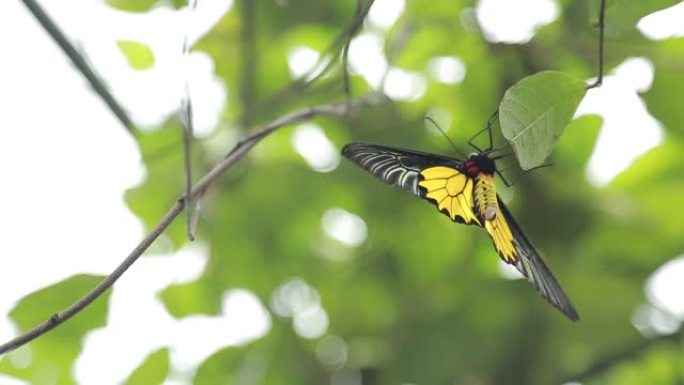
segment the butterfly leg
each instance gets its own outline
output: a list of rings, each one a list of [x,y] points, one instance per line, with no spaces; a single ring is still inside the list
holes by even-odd
[[[490,152],[493,147],[493,143],[492,126],[498,118],[498,108],[491,116],[488,121],[485,127],[481,130],[477,132],[474,136],[469,139],[468,144],[479,152]],[[489,136],[488,141],[489,139],[489,145],[487,149],[483,150],[472,142],[478,137],[485,132],[487,132]]]

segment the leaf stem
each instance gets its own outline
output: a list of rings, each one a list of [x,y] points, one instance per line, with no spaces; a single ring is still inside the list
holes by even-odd
[[[602,85],[604,68],[604,52],[605,18],[605,0],[601,0],[600,4],[599,19],[598,25],[599,29],[599,40],[598,57],[599,61],[598,70],[598,76],[594,83],[590,84],[587,88],[588,89],[596,88]]]

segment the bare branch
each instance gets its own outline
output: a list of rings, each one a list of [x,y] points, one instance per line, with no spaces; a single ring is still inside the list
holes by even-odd
[[[262,139],[281,127],[320,115],[343,117],[349,112],[356,111],[364,107],[376,105],[387,100],[384,95],[370,94],[353,101],[345,101],[311,107],[287,114],[248,135],[235,145],[231,151],[194,185],[189,197],[191,201],[204,191],[222,174],[242,158],[253,147]],[[0,345],[0,355],[7,353],[35,339],[61,324],[78,313],[89,305],[111,287],[173,221],[182,211],[186,200],[184,193],[162,218],[124,260],[122,263],[89,292],[76,302],[63,311],[49,317],[46,321],[22,335]]]
[[[45,12],[35,0],[22,0],[25,5],[47,32],[55,41],[92,86],[94,90],[102,99],[127,130],[132,133],[136,131],[135,126],[132,121],[122,107],[116,100],[109,91],[107,87],[91,68],[84,58],[80,55],[69,40],[59,28]]]

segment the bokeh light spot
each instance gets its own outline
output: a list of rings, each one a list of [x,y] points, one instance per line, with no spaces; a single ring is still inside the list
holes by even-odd
[[[315,72],[312,71],[318,62],[320,55],[318,51],[306,46],[296,46],[291,48],[288,54],[287,60],[289,69],[292,77],[297,78],[301,77],[311,72],[311,76],[315,76]]]
[[[462,82],[466,75],[466,67],[464,62],[459,58],[451,56],[446,56],[444,57],[438,57],[431,59],[428,63],[428,69],[431,76],[437,81],[446,84],[456,84]]]
[[[558,17],[559,11],[557,3],[552,0],[519,0],[515,1],[505,0],[480,0],[476,8],[476,14],[485,37],[489,42],[515,43],[526,43],[533,37],[536,30],[542,26],[550,23]]]
[[[388,71],[384,88],[386,95],[393,99],[400,101],[414,101],[419,99],[425,94],[427,86],[425,78],[420,74],[397,68],[393,68]]]
[[[405,4],[404,0],[376,0],[369,11],[368,16],[368,21],[372,26],[383,29],[388,29],[394,24],[404,10]]]
[[[324,232],[329,236],[348,246],[357,247],[366,240],[367,234],[367,227],[365,221],[357,215],[340,208],[333,208],[326,211],[322,217],[322,227]]]
[[[313,170],[319,172],[329,172],[337,168],[340,162],[340,157],[337,149],[331,141],[327,137],[322,129],[316,125],[311,123],[307,123],[299,126],[295,131],[292,140],[295,149],[306,161]]]

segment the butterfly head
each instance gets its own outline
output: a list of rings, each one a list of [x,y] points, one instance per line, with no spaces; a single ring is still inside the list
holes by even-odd
[[[490,175],[494,174],[496,171],[496,165],[494,160],[490,158],[485,154],[481,153],[472,153],[464,163],[465,169],[469,175],[473,177],[478,175],[482,173]]]

